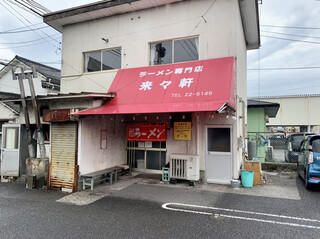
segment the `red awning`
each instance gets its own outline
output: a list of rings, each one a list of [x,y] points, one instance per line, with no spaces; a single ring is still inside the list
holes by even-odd
[[[216,111],[225,104],[235,108],[235,85],[234,72],[235,60],[233,57],[197,61],[167,65],[162,65],[138,68],[124,69],[119,70],[109,90],[109,93],[116,93],[116,97],[102,106],[78,112],[77,115],[127,114],[150,113],[184,112]]]

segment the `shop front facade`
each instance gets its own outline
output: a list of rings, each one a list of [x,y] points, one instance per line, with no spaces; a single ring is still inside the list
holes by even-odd
[[[230,183],[237,173],[233,171],[238,155],[237,142],[233,142],[237,131],[236,118],[235,75],[235,61],[232,57],[175,64],[137,68],[119,70],[109,90],[109,94],[115,94],[114,98],[100,107],[89,109],[76,113],[81,122],[81,147],[80,173],[84,174],[120,164],[128,164],[134,171],[150,173],[161,173],[162,168],[167,165],[173,170],[177,169],[171,160],[176,154],[180,157],[195,157],[199,166],[199,175],[203,181],[217,183]]]
[[[176,0],[151,2],[146,0],[137,1],[111,1],[94,3],[84,6],[51,13],[44,16],[44,21],[63,34],[62,69],[61,89],[62,93],[95,92],[114,94],[116,96],[102,106],[77,113],[79,117],[78,134],[78,161],[80,175],[100,170],[120,164],[128,164],[136,171],[155,173],[161,172],[162,167],[169,163],[173,155],[195,156],[199,161],[199,169],[203,181],[207,182],[230,183],[231,179],[238,178],[241,164],[244,157],[246,113],[246,53],[248,49],[255,49],[259,47],[257,1],[218,0],[214,2],[208,0],[192,1]]]

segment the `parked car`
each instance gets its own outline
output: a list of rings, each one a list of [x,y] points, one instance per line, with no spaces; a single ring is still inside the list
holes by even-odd
[[[299,176],[305,181],[305,185],[307,189],[310,188],[311,185],[320,184],[320,135],[315,135],[311,136],[305,136],[305,139],[302,141],[299,154],[298,157],[297,167],[298,175]]]
[[[306,133],[297,133],[289,135],[286,139],[285,148],[284,155],[285,153],[285,161],[291,163],[296,163],[298,159],[298,155],[300,150],[301,143],[304,139],[304,137],[310,135],[314,135],[313,133],[309,133],[305,132]]]

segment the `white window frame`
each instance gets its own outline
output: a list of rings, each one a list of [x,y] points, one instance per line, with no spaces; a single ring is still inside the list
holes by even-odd
[[[200,39],[199,35],[195,35],[197,36],[192,36],[188,37],[178,38],[166,40],[151,42],[149,42],[149,64],[150,66],[154,66],[156,64],[151,64],[151,45],[157,44],[160,43],[164,43],[171,42],[172,46],[172,62],[166,64],[183,63],[181,62],[175,62],[174,59],[174,51],[175,53],[174,45],[175,41],[190,39],[192,39],[197,38],[198,40],[198,59],[196,60],[200,60],[200,46],[199,41],[200,43]],[[182,61],[185,62],[189,62],[187,61]],[[159,64],[162,65],[166,65],[164,64]]]
[[[122,69],[122,47],[115,47],[111,48],[92,51],[83,52],[83,73],[89,73],[111,71],[115,70]],[[120,50],[120,62],[121,60],[120,67],[118,68],[106,70],[103,70],[103,52],[115,50],[118,50],[116,49]],[[91,71],[93,72],[86,71],[86,54],[93,53],[99,53],[100,51],[100,70],[96,71]]]

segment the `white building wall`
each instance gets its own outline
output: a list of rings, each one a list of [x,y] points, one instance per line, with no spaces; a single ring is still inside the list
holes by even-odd
[[[236,99],[237,105],[236,118],[236,122],[234,122],[233,132],[236,137],[233,137],[234,161],[233,174],[233,178],[237,179],[240,173],[240,167],[242,163],[245,149],[245,144],[242,145],[243,147],[238,148],[238,137],[244,142],[246,131],[245,126],[247,122],[247,86],[247,57],[246,42],[243,30],[242,20],[241,19],[239,5],[238,5],[235,11],[236,16],[237,20],[237,32],[236,47],[237,51],[236,66]]]
[[[81,138],[79,148],[79,155],[81,155],[79,162],[79,169],[81,174],[84,174],[100,170],[122,164],[126,163],[126,134],[125,127],[124,123],[121,123],[120,117],[114,117],[112,121],[109,116],[92,116],[81,119],[81,123],[80,138]],[[107,130],[107,149],[100,149],[100,140],[101,130]]]
[[[0,104],[0,121],[11,120],[12,120],[17,117],[13,112],[1,103]]]
[[[87,91],[88,92],[107,92],[117,71],[108,71],[88,73],[84,73],[84,61],[83,52],[99,50],[117,47],[122,47],[122,68],[129,68],[147,66],[149,65],[149,43],[159,41],[195,36],[199,36],[199,60],[233,56],[237,57],[238,53],[237,46],[238,32],[242,30],[242,25],[237,23],[240,19],[238,0],[217,0],[212,6],[212,1],[206,0],[200,1],[196,0],[192,0],[131,13],[119,15],[87,22],[70,25],[63,28],[63,39],[62,43],[64,47],[62,53],[62,81],[61,90],[63,93]],[[108,44],[100,38],[110,39]],[[206,23],[201,17],[207,11],[209,12],[204,16]],[[242,40],[243,47],[245,50],[245,44]]]
[[[278,112],[275,118],[270,118],[269,121],[268,126],[302,126],[306,125],[315,126],[320,125],[320,120],[319,122],[320,115],[320,111],[319,107],[320,97],[319,95],[312,95],[308,96],[291,96],[275,98],[262,98],[257,100],[280,103],[280,107]]]
[[[12,71],[8,71],[7,73],[3,75],[0,79],[0,91],[2,92],[6,92],[11,93],[20,94],[20,91],[19,84],[18,80],[13,80],[13,78]],[[49,91],[48,89],[42,88],[41,81],[46,79],[43,77],[38,73],[38,78],[34,78],[33,80],[35,91],[37,95],[47,95]],[[26,96],[31,96],[29,84],[27,78],[23,80],[25,91]],[[20,66],[22,67],[25,65],[21,64]]]

